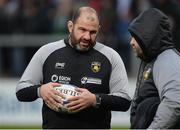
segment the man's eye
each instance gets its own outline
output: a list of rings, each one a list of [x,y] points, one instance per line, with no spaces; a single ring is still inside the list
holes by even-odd
[[[96,32],[98,31],[92,31],[89,33],[94,34],[98,33]]]
[[[82,28],[80,30],[83,32],[87,31],[86,30]]]

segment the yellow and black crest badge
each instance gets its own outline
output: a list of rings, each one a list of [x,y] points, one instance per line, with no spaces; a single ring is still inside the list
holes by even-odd
[[[101,68],[101,63],[99,62],[92,62],[91,65],[91,70],[95,73],[99,72]]]
[[[151,70],[151,68],[148,68],[148,70],[144,71],[143,76],[144,80],[147,80],[149,78]]]

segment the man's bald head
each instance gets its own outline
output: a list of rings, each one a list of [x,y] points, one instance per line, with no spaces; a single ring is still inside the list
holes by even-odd
[[[100,24],[99,26],[99,21],[97,13],[93,8],[89,7],[82,7],[78,9],[73,16],[73,17],[72,21],[68,21],[68,29],[70,33],[69,38],[70,43],[76,50],[81,51],[87,51],[89,50],[95,45],[98,32],[99,32]]]
[[[80,7],[73,15],[72,22],[75,23],[80,16],[84,14],[88,14],[86,16],[86,18],[91,21],[96,21],[96,19],[99,23],[99,18],[97,13],[96,10],[90,7],[86,6],[87,7]]]

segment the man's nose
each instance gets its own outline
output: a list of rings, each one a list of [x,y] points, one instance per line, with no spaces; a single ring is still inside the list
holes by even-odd
[[[84,35],[84,38],[87,40],[89,40],[91,36],[90,37],[90,32],[87,31]]]
[[[133,46],[133,44],[134,43],[130,42],[130,45]]]
[[[135,45],[133,41],[130,41],[130,44],[133,48]]]

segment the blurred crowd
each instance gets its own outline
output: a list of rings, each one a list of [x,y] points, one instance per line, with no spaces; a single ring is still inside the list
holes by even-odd
[[[70,19],[74,10],[81,6],[90,6],[96,9],[100,16],[101,28],[98,40],[99,41],[115,49],[121,56],[124,62],[129,74],[131,70],[131,62],[130,49],[129,42],[130,36],[127,30],[130,21],[134,18],[141,12],[146,9],[152,7],[158,8],[168,15],[171,21],[174,40],[176,47],[180,50],[180,0],[0,0],[0,35],[11,35],[17,34],[30,35],[28,34],[38,35],[49,34],[47,35],[59,34],[57,35],[67,34],[66,22]],[[0,47],[0,76],[20,76],[24,70],[27,65],[33,54],[37,51],[38,47],[33,47],[29,48],[23,47]],[[26,41],[23,43],[26,44]]]

